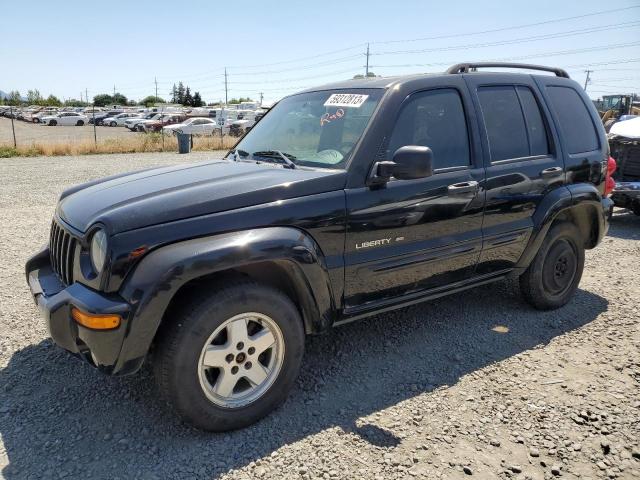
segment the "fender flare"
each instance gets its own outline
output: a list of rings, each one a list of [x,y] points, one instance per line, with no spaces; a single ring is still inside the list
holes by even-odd
[[[169,304],[181,287],[193,280],[223,271],[264,262],[281,264],[292,280],[307,333],[314,333],[326,330],[333,322],[336,309],[332,295],[328,271],[320,248],[310,236],[299,229],[288,227],[268,227],[199,238],[168,245],[151,252],[145,257],[126,280],[120,290],[120,295],[133,306],[133,311],[115,370],[135,370],[142,364]]]
[[[577,184],[559,187],[547,194],[540,203],[533,216],[533,229],[526,247],[515,267],[518,270],[524,271],[528,267],[540,248],[548,231],[553,223],[561,214],[578,209],[593,209],[596,213],[597,231],[591,246],[597,245],[607,232],[606,210],[603,205],[609,199],[602,199],[601,195],[595,185],[585,184]]]

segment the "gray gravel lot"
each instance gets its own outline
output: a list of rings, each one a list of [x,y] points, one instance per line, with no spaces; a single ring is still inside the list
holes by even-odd
[[[614,216],[609,235],[597,249],[587,253],[587,264],[579,291],[570,305],[553,312],[535,312],[519,298],[516,282],[503,282],[351,324],[325,335],[309,339],[301,377],[285,405],[257,425],[229,434],[205,434],[182,424],[159,398],[149,368],[132,377],[109,379],[52,345],[25,283],[22,264],[46,239],[57,196],[66,186],[115,172],[212,157],[208,153],[188,155],[146,154],[0,160],[0,265],[0,470],[7,479],[75,478],[120,479],[210,478],[339,479],[481,478],[548,479],[640,478],[640,218],[620,210]]]
[[[17,145],[30,145],[33,143],[40,143],[44,144],[51,143],[94,141],[94,129],[92,125],[76,126],[50,126],[22,121],[14,120],[15,133],[16,137]],[[128,137],[139,135],[138,133],[130,131],[124,127],[96,126],[96,134],[98,141],[109,139]],[[0,117],[0,145],[6,144],[13,145],[13,135],[11,125],[11,120],[5,117]]]

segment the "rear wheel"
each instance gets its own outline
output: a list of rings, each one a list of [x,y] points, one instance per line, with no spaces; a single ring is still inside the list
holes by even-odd
[[[84,121],[80,120],[78,120],[76,124],[76,126],[82,126],[84,125]]]
[[[117,122],[113,121],[111,121],[110,124],[111,127],[113,127],[117,126]]]
[[[51,126],[55,126],[57,125],[57,121],[55,120],[50,120],[49,125]]]
[[[584,264],[584,243],[579,230],[573,223],[563,222],[552,226],[535,258],[520,279],[521,292],[528,303],[540,310],[548,310],[558,308],[566,304],[574,294],[582,275]]]
[[[269,413],[284,401],[298,374],[304,349],[304,333],[300,316],[296,308],[288,297],[275,289],[251,282],[240,282],[221,289],[212,295],[208,292],[190,302],[176,318],[168,318],[169,326],[161,332],[157,356],[154,362],[156,377],[161,390],[184,419],[198,428],[214,431],[226,431],[250,425]]]

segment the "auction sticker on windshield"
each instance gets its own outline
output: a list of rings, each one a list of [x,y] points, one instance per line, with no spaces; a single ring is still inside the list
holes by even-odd
[[[324,106],[331,107],[341,107],[360,108],[369,96],[370,95],[355,94],[333,94],[325,101]]]

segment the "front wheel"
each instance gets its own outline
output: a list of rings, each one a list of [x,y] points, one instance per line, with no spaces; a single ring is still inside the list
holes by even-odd
[[[57,121],[55,120],[51,120],[49,123],[50,126],[55,126],[57,125]]]
[[[304,350],[304,332],[300,316],[295,306],[286,295],[270,287],[248,281],[232,284],[212,294],[207,292],[192,301],[174,318],[164,319],[171,323],[161,331],[157,357],[154,361],[154,368],[160,389],[184,419],[198,428],[211,431],[227,431],[250,425],[271,412],[285,400],[298,374]]]
[[[78,120],[76,124],[76,126],[82,126],[84,125],[84,121],[80,120]]]
[[[563,222],[552,226],[532,263],[520,278],[521,291],[526,301],[536,308],[542,310],[549,310],[558,308],[568,303],[578,287],[584,267],[584,243],[579,230],[573,223]]]

